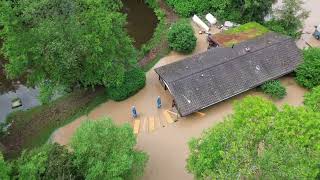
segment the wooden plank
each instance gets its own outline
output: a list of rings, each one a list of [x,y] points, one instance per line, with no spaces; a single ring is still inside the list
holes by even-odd
[[[150,117],[149,120],[149,132],[153,132],[155,129],[155,118],[154,117]]]
[[[166,120],[169,124],[170,124],[174,122],[171,116],[170,115],[166,109],[163,113]]]
[[[134,122],[134,134],[138,134],[139,133],[140,125],[140,120],[138,119],[137,118]]]
[[[207,114],[200,112],[195,112],[196,114],[201,116],[202,117],[203,117]]]
[[[175,116],[177,116],[179,115],[175,112],[168,110],[167,111],[167,112]]]

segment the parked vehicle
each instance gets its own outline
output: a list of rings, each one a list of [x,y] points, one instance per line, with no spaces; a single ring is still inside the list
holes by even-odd
[[[320,40],[320,24],[319,26],[315,26],[315,33],[314,31],[313,35],[317,40]]]

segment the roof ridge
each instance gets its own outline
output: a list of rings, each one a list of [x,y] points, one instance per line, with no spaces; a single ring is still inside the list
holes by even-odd
[[[214,67],[224,64],[228,62],[230,62],[247,55],[250,54],[264,50],[267,48],[283,43],[285,43],[289,41],[292,41],[292,39],[288,37],[282,41],[277,42],[270,45],[268,45],[260,49],[258,49],[249,53],[246,53],[242,55],[234,57],[226,61],[222,62],[219,63],[212,66],[210,66],[200,70],[201,71],[195,72],[194,72],[190,74],[187,76],[182,77],[168,82],[168,83],[172,83],[173,82],[178,81],[187,77],[189,77],[193,75],[207,70],[213,67]],[[228,48],[221,48],[224,49],[230,49]]]

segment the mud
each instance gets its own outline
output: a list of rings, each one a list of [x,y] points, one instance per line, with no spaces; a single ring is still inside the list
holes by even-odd
[[[72,135],[80,124],[87,119],[97,119],[103,117],[109,117],[119,124],[127,122],[131,123],[132,121],[130,114],[130,106],[135,105],[139,113],[139,117],[142,121],[141,130],[137,137],[137,148],[149,153],[150,158],[145,171],[144,179],[160,180],[167,179],[169,180],[174,179],[193,179],[192,175],[187,172],[185,167],[188,154],[188,147],[187,142],[193,137],[198,137],[206,129],[211,127],[215,124],[222,121],[224,117],[232,112],[232,105],[235,100],[239,100],[249,95],[255,95],[267,97],[256,90],[252,90],[235,97],[203,110],[204,116],[197,114],[192,115],[185,118],[180,118],[176,123],[168,124],[164,119],[162,111],[166,109],[170,109],[172,99],[168,91],[165,91],[158,81],[158,77],[152,68],[147,74],[147,80],[146,87],[134,96],[123,102],[117,102],[109,101],[101,105],[95,109],[86,117],[81,117],[68,125],[56,131],[53,135],[53,140],[61,144],[68,144]],[[281,106],[287,103],[291,105],[297,106],[302,104],[304,94],[306,90],[298,86],[292,77],[287,76],[281,79],[282,83],[286,86],[288,94],[283,100],[275,101],[277,105]],[[176,61],[178,61],[188,56],[172,52],[169,55],[159,61],[154,68]],[[206,41],[206,36],[197,34],[198,41],[196,49],[192,55],[206,51],[208,45]],[[157,125],[155,131],[149,132],[145,129],[148,125],[147,119],[151,117],[155,117]],[[159,94],[162,98],[163,106],[162,110],[157,110],[156,105],[156,99]],[[195,25],[195,33],[199,30]],[[213,34],[219,30],[214,30]]]

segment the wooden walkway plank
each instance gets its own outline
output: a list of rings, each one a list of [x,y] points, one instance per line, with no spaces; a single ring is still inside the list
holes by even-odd
[[[139,133],[140,125],[140,120],[138,119],[137,118],[134,122],[134,134],[138,134]]]
[[[200,112],[195,112],[196,114],[202,117],[203,117],[207,114]]]
[[[169,124],[170,124],[174,122],[171,116],[170,115],[166,109],[163,113],[166,120]]]
[[[149,132],[153,132],[155,129],[155,118],[154,117],[150,117],[149,120]]]

